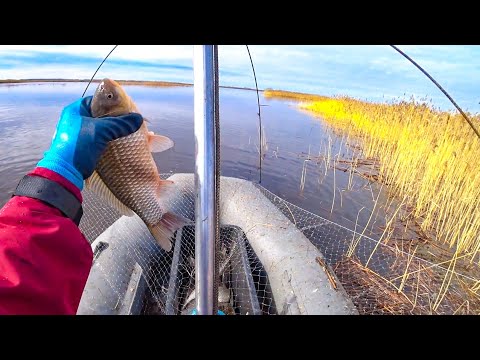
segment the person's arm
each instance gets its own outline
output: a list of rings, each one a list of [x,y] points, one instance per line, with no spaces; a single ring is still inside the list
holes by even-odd
[[[75,314],[92,264],[92,252],[91,247],[74,222],[63,215],[61,211],[37,199],[23,196],[14,196],[0,211],[0,314]],[[77,197],[81,201],[80,191],[70,182],[51,170],[37,167],[29,176],[38,176],[55,181],[60,185],[75,191]]]
[[[13,196],[0,211],[0,314],[75,314],[92,264],[93,255],[90,245],[78,228],[79,218],[70,215],[68,209],[82,202],[81,190],[83,186],[83,180],[90,176],[109,141],[134,132],[139,128],[143,120],[140,114],[130,114],[122,117],[94,119],[90,117],[90,107],[91,97],[78,101],[65,108],[60,119],[50,148],[37,166],[28,176],[44,179],[59,193],[65,195],[66,200],[51,201],[47,198],[42,198],[42,187],[29,189],[30,196]]]

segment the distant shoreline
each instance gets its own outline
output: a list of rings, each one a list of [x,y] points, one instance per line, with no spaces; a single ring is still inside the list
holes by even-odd
[[[164,81],[151,81],[129,80],[115,80],[123,85],[136,85],[158,87],[190,87],[194,85],[191,83],[172,82]],[[0,78],[0,84],[10,84],[33,83],[51,83],[74,82],[89,82],[89,79],[5,79],[1,80]],[[225,86],[219,86],[222,88],[226,88],[244,90],[257,91],[253,88],[244,87]],[[96,79],[91,82],[95,83],[99,83],[102,79]],[[259,92],[263,92],[263,89],[258,89]]]

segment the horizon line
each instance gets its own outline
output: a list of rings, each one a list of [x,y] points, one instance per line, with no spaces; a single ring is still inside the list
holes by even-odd
[[[154,80],[114,80],[125,85],[137,85],[156,86],[160,87],[177,86],[181,87],[182,86],[188,87],[193,85],[193,83],[164,81]],[[28,78],[26,79],[0,79],[0,84],[32,83],[37,82],[91,82],[90,79],[77,79],[49,78]],[[248,87],[230,86],[220,85],[219,87],[223,88],[227,88],[244,90],[257,91],[257,89]],[[102,81],[102,79],[95,79],[91,81],[93,83],[98,83]],[[264,92],[266,89],[258,89],[259,92]]]

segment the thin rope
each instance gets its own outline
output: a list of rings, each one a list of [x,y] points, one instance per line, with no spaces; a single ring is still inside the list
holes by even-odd
[[[215,278],[214,285],[214,290],[213,309],[215,315],[218,311],[218,291],[220,280],[219,266],[220,252],[220,174],[221,176],[220,132],[219,105],[219,74],[218,51],[218,45],[214,45],[214,83],[214,116],[215,148],[215,211],[216,215],[215,238],[215,250],[214,267],[215,265],[214,274]]]
[[[253,62],[250,51],[248,45],[246,45],[246,46],[249,56],[252,68],[255,81],[256,90],[257,98],[258,111],[259,121],[259,175],[259,183],[261,183],[262,179],[262,150],[263,146],[262,143],[263,137],[262,130],[261,109],[259,98],[259,92],[258,88],[256,75]]]
[[[103,64],[114,50],[119,46],[117,45],[116,44],[103,60],[98,67],[91,78],[84,91],[82,95],[82,99],[83,98],[89,86],[93,80],[95,76]]]

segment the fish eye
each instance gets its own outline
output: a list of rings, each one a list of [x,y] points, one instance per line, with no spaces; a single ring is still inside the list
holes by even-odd
[[[107,96],[108,99],[112,99],[113,98],[113,94],[112,93],[108,93]]]

